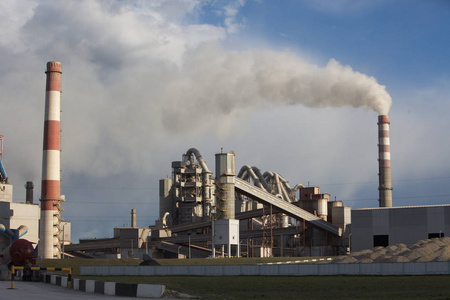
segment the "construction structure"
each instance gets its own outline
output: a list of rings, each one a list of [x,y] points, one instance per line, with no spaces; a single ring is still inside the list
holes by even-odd
[[[170,236],[163,239],[153,239],[152,244],[158,249],[166,253],[173,252],[182,252],[187,245],[192,250],[195,246],[196,255],[213,256],[217,255],[232,256],[293,256],[342,253],[346,251],[348,226],[350,222],[350,209],[331,209],[334,207],[343,208],[342,202],[330,200],[329,195],[320,194],[320,188],[304,187],[301,183],[291,188],[287,180],[276,172],[261,172],[257,167],[243,166],[236,175],[235,168],[235,153],[216,153],[216,171],[214,179],[199,150],[191,148],[182,156],[182,160],[172,162],[172,178],[160,179],[160,218],[154,231],[164,229],[171,232]],[[339,221],[340,228],[326,219]]]
[[[67,244],[64,248],[64,254],[69,257],[92,258],[131,258],[156,257],[156,255],[149,245],[150,238],[152,234],[156,236],[157,232],[147,227],[136,227],[137,217],[136,209],[131,209],[131,227],[117,227],[113,229],[113,238],[87,239],[81,239],[78,244]],[[164,237],[163,233],[160,237]]]
[[[46,258],[60,258],[62,250],[61,247],[61,238],[62,230],[59,225],[63,221],[61,218],[61,203],[64,199],[61,195],[61,188],[60,184],[61,168],[60,121],[61,103],[61,63],[53,61],[47,62],[46,81],[45,112],[44,128],[43,149],[42,176],[41,195],[40,201],[41,205],[40,239],[39,248],[39,257]]]

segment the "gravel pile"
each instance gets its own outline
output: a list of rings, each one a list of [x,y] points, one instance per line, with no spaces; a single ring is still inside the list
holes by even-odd
[[[353,253],[350,255],[340,256],[330,261],[333,263],[364,263],[409,262],[420,262],[443,261],[450,261],[450,237],[445,237],[443,238],[438,238],[423,240],[421,240],[411,245],[399,244],[386,247],[378,247]]]

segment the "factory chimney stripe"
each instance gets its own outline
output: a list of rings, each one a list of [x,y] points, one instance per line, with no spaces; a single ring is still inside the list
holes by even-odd
[[[61,140],[60,133],[60,116],[61,78],[61,63],[52,61],[47,63],[46,80],[45,114],[44,125],[43,153],[42,170],[41,203],[41,220],[40,233],[39,256],[45,258],[59,258],[59,227],[58,223],[60,199],[61,199],[60,182],[60,156],[60,144]]]
[[[44,139],[43,150],[55,150],[60,151],[60,122],[58,121],[45,121],[44,126]]]

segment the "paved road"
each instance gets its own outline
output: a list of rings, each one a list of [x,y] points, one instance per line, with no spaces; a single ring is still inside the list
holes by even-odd
[[[10,281],[0,281],[0,300],[12,300],[16,299],[20,300],[24,299],[33,300],[62,300],[94,299],[103,300],[109,299],[122,300],[129,300],[134,298],[127,297],[107,296],[100,294],[87,293],[77,290],[69,290],[63,287],[40,282],[29,282],[15,281],[15,289],[8,289],[12,286]]]

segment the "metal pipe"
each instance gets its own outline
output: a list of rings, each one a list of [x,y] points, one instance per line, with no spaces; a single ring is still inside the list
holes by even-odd
[[[270,189],[267,183],[262,174],[258,168],[253,166],[252,169],[255,173],[261,182],[264,187],[265,190],[269,192],[270,192]]]
[[[195,156],[197,160],[200,164],[203,170],[203,172],[207,172],[209,173],[211,172],[208,168],[203,158],[198,150],[194,148],[190,148],[186,153],[186,157],[188,158],[192,156],[192,154],[195,155]]]
[[[247,180],[249,178],[251,178],[253,181],[255,185],[263,189],[267,189],[264,187],[267,186],[267,185],[264,178],[262,177],[258,177],[254,170],[259,170],[255,167],[251,167],[247,165],[244,165],[239,172],[237,177]]]

